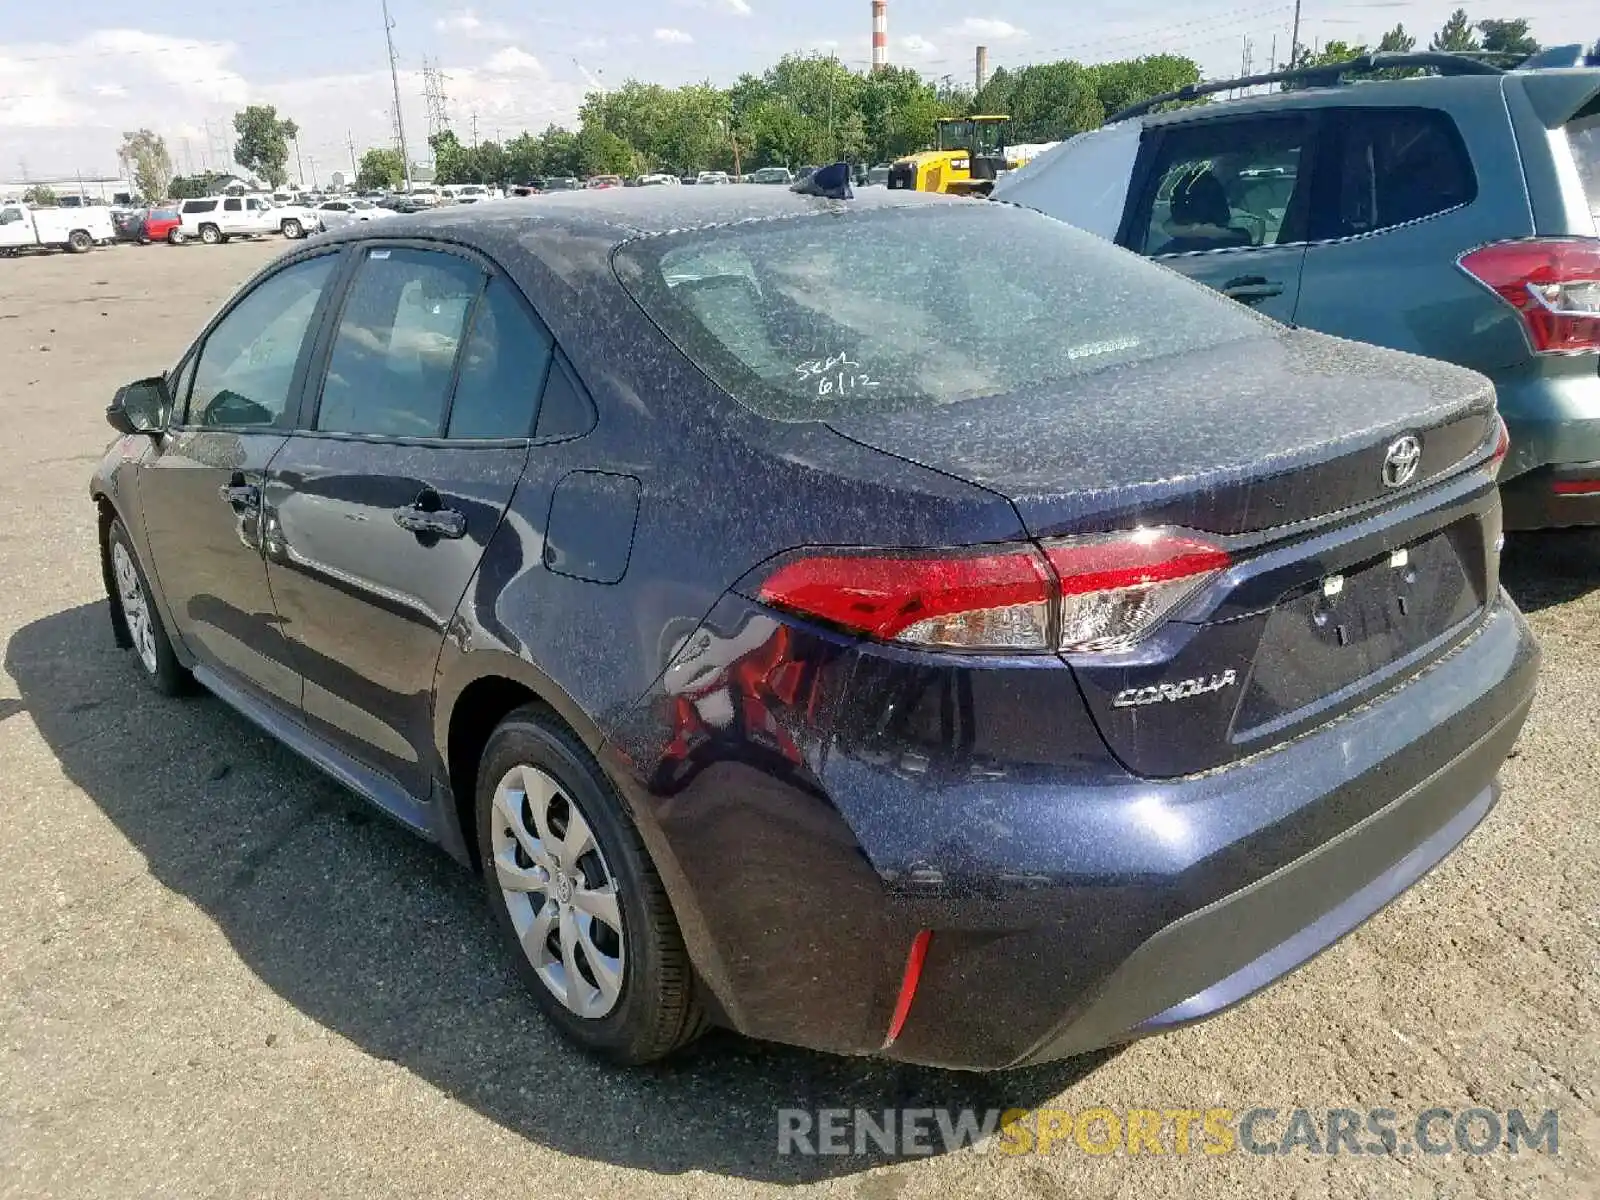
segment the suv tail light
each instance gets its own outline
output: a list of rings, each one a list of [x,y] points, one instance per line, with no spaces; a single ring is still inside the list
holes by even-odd
[[[1536,238],[1491,244],[1460,257],[1458,265],[1520,312],[1534,352],[1563,354],[1600,351],[1600,238]]]
[[[1011,652],[1100,651],[1124,648],[1147,636],[1181,603],[1230,563],[1221,547],[1184,531],[1143,530],[1130,533],[1049,541],[1040,548],[1022,544],[929,553],[847,552],[797,558],[778,568],[759,589],[762,602],[880,640],[937,649]]]

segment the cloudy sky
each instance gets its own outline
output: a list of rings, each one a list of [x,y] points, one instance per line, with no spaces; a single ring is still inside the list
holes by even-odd
[[[301,124],[306,176],[350,168],[349,138],[359,150],[388,139],[392,101],[379,0],[165,0],[143,5],[109,0],[15,1],[0,24],[0,180],[112,173],[120,131],[146,125],[167,136],[179,171],[222,164],[230,115],[247,102],[270,102]],[[870,55],[870,0],[596,0],[558,5],[528,0],[391,0],[404,117],[409,140],[420,146],[426,133],[423,59],[443,70],[450,118],[464,138],[470,138],[474,112],[480,139],[571,120],[586,90],[634,77],[670,84],[710,78],[722,84],[789,51],[832,53],[861,67]],[[891,59],[929,74],[971,78],[974,45],[986,43],[992,67],[1069,57],[1089,62],[1167,50],[1193,54],[1211,76],[1236,73],[1248,36],[1257,70],[1267,67],[1274,38],[1282,58],[1289,42],[1293,0],[1124,0],[1117,4],[1068,5],[1055,0],[889,0]],[[1356,0],[1347,4],[1306,0],[1302,28],[1305,41],[1373,39],[1400,20],[1424,42],[1458,0]],[[1593,0],[1528,0],[1486,9],[1467,3],[1475,18],[1526,15],[1545,44],[1600,38],[1600,6]]]

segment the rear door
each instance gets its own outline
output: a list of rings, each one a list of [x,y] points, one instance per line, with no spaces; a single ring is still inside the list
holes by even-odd
[[[551,340],[513,285],[488,263],[465,252],[420,243],[365,243],[330,331],[320,386],[309,387],[302,425],[275,459],[265,487],[268,575],[304,684],[304,717],[317,732],[419,798],[428,794],[433,675],[448,623],[510,501],[526,460],[538,397],[551,359]]]
[[[1507,181],[1486,180],[1482,201],[1479,180],[1455,116],[1438,108],[1365,105],[1326,109],[1316,198],[1312,210],[1297,323],[1309,328],[1492,371],[1504,366],[1500,342],[1475,326],[1479,314],[1492,314],[1499,301],[1456,266],[1458,257],[1475,247],[1520,231],[1507,221],[1507,206],[1492,194]],[[1504,125],[1486,106],[1475,137],[1503,139],[1502,151],[1491,159],[1514,169],[1515,159]],[[1482,88],[1483,103],[1499,97]],[[1520,201],[1522,186],[1519,179],[1512,190]]]
[[[1216,119],[1159,127],[1147,134],[1135,176],[1135,189],[1118,239],[1120,243],[1279,320],[1293,323],[1300,292],[1317,123],[1315,113],[1295,112]]]

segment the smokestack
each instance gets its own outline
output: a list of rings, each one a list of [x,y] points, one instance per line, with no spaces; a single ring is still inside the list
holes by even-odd
[[[976,69],[975,74],[976,90],[981,92],[986,84],[988,76],[988,51],[986,46],[980,45],[976,49]]]
[[[872,20],[873,24],[872,43],[872,71],[881,71],[888,65],[886,0],[872,0]]]

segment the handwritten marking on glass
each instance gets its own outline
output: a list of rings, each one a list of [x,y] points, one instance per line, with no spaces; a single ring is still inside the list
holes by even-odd
[[[881,384],[862,369],[860,364],[843,352],[824,358],[803,361],[795,367],[795,372],[802,381],[816,381],[818,396],[852,393],[859,390],[879,388]]]

